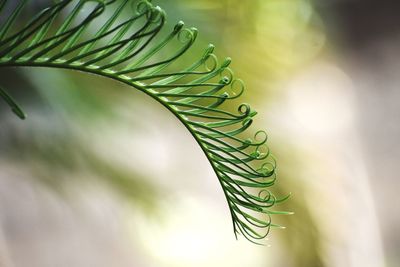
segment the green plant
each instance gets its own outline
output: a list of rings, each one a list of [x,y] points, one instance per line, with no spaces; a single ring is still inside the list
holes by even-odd
[[[185,54],[197,38],[196,28],[185,28],[181,21],[176,24],[171,33],[163,35],[161,31],[165,23],[165,13],[161,8],[153,6],[148,0],[143,0],[136,3],[134,15],[126,19],[120,14],[133,2],[129,0],[116,1],[86,0],[77,1],[69,0],[59,1],[35,15],[31,20],[24,25],[19,23],[23,20],[21,13],[28,2],[24,0],[19,2],[0,27],[0,67],[41,67],[67,69],[103,76],[124,83],[141,91],[159,102],[179,119],[195,139],[205,154],[216,174],[225,194],[232,217],[235,235],[240,233],[253,242],[266,236],[272,226],[280,227],[271,222],[271,214],[289,214],[285,212],[273,211],[269,207],[288,198],[277,199],[267,188],[273,185],[276,179],[275,162],[266,146],[267,136],[264,131],[257,131],[252,139],[243,137],[243,133],[251,124],[256,112],[247,104],[241,104],[235,113],[225,106],[226,102],[239,97],[245,89],[244,83],[239,79],[234,78],[233,72],[229,67],[231,59],[226,57],[219,65],[217,57],[213,54],[214,46],[210,44],[194,63],[188,66],[182,67],[185,62]],[[20,118],[25,118],[25,114],[8,94],[0,88],[0,95]],[[176,53],[168,55],[163,53],[163,48],[169,45],[176,47]],[[0,4],[0,12],[5,13],[7,1],[3,0]],[[101,21],[100,17],[105,19],[104,25],[97,25],[93,22]]]

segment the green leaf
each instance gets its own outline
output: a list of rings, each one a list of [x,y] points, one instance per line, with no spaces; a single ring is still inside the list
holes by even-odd
[[[195,62],[188,64],[185,56],[196,40],[198,33],[196,29],[184,27],[184,23],[179,21],[168,34],[162,32],[166,22],[166,15],[162,9],[145,0],[132,3],[130,0],[87,0],[75,1],[69,0],[59,1],[35,15],[31,20],[22,24],[25,20],[20,14],[26,6],[27,1],[20,1],[11,14],[7,14],[4,7],[9,1],[2,0],[0,4],[1,17],[8,16],[0,28],[0,69],[6,67],[41,67],[65,69],[103,76],[128,85],[152,97],[176,116],[192,135],[203,151],[215,172],[224,191],[232,217],[235,235],[242,234],[249,240],[253,242],[266,236],[272,226],[270,214],[289,214],[285,212],[274,212],[269,209],[283,199],[278,200],[267,188],[276,182],[276,163],[266,146],[267,136],[264,131],[257,131],[253,138],[244,137],[252,123],[256,112],[247,104],[240,104],[236,111],[230,111],[226,104],[242,95],[245,88],[243,81],[236,78],[229,66],[232,60],[226,57],[220,64],[212,44],[208,45]],[[26,116],[7,93],[0,89],[1,96],[12,108],[19,117]],[[123,9],[135,8],[130,18],[125,18],[122,14]],[[167,53],[172,47],[175,53]],[[92,23],[99,20],[103,23]]]
[[[4,90],[0,87],[0,97],[10,106],[12,111],[21,119],[23,120],[26,118],[26,114],[24,112],[21,108],[9,94]]]

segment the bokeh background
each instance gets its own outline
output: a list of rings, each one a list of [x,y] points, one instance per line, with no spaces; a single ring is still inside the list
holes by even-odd
[[[0,266],[10,267],[101,266],[175,267],[179,266],[280,267],[392,267],[400,266],[400,213],[397,204],[399,182],[400,90],[400,5],[397,1],[349,0],[323,1],[299,0],[167,0],[153,0],[167,11],[169,29],[179,20],[199,28],[198,47],[202,48],[210,42],[215,43],[217,56],[232,56],[234,73],[246,81],[247,90],[240,100],[250,103],[259,113],[253,127],[268,130],[269,145],[278,162],[279,180],[273,192],[284,194],[291,191],[293,197],[280,208],[296,212],[291,216],[275,216],[273,220],[286,226],[285,230],[273,230],[264,246],[253,245],[241,237],[236,242],[232,230],[229,212],[218,181],[201,150],[176,118],[152,99],[133,89],[105,79],[67,71],[40,69],[0,69],[0,82],[21,104],[30,117],[23,122],[11,113],[4,103],[0,101]],[[32,10],[45,6],[51,1],[32,1]]]

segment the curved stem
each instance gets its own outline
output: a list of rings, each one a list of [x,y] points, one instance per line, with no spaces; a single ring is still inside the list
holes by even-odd
[[[192,127],[179,114],[174,108],[161,98],[147,90],[142,86],[140,82],[133,82],[128,79],[125,79],[120,76],[113,75],[101,70],[91,69],[86,67],[74,66],[63,64],[54,64],[34,62],[27,62],[26,61],[19,63],[0,63],[0,67],[13,67],[17,66],[22,67],[44,67],[65,69],[86,72],[86,73],[98,75],[103,77],[110,78],[119,82],[132,86],[137,89],[148,95],[166,108],[173,113],[176,118],[184,125],[196,141],[204,153],[207,159],[212,167],[214,172],[218,175],[218,170],[209,153],[204,145],[200,140],[201,139]],[[236,227],[234,221],[234,212],[228,203],[228,205],[233,224],[234,231],[236,235]],[[226,190],[222,190],[224,194],[227,201],[229,204],[229,199]],[[221,179],[218,180],[222,188],[224,188]],[[217,175],[218,179],[220,177]]]

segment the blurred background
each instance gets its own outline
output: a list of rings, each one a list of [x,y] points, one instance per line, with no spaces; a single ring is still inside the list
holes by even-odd
[[[14,96],[29,115],[27,121],[20,121],[0,100],[0,266],[60,267],[65,266],[127,266],[150,267],[202,266],[257,267],[269,266],[296,267],[392,267],[400,265],[400,212],[395,203],[400,185],[399,174],[400,62],[400,3],[395,1],[349,0],[323,1],[299,0],[172,0],[153,0],[167,12],[169,30],[179,20],[199,28],[198,47],[203,49],[210,41],[216,45],[216,54],[221,57],[232,56],[234,73],[246,82],[247,90],[240,101],[250,103],[259,112],[252,129],[266,129],[269,136],[269,145],[278,162],[278,181],[273,189],[275,193],[292,193],[292,198],[279,208],[296,212],[291,216],[275,216],[273,220],[286,226],[285,230],[272,229],[266,246],[256,246],[242,238],[235,240],[228,208],[218,181],[201,150],[183,126],[168,111],[144,94],[112,81],[75,72],[33,68],[0,70],[0,85]],[[32,9],[46,6],[51,1],[33,1]]]

